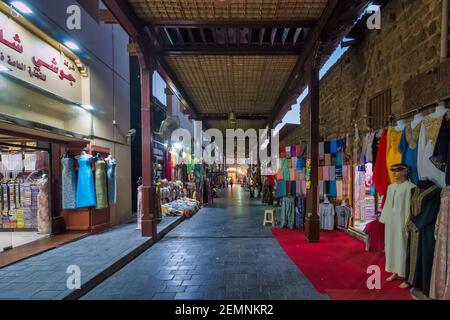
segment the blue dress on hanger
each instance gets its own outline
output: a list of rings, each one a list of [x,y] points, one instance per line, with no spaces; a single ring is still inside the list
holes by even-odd
[[[78,178],[76,199],[76,203],[78,208],[96,206],[96,195],[94,181],[93,172],[91,166],[91,159],[86,157],[80,157],[78,160]]]
[[[408,165],[409,169],[409,176],[411,181],[415,184],[419,183],[418,164],[418,136],[420,132],[420,125],[415,128],[417,129],[412,129],[410,124],[404,130],[400,142],[399,149],[402,154],[402,162]]]

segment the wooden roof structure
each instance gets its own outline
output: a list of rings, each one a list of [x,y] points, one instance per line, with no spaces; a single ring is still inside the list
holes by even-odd
[[[205,121],[207,127],[222,128],[234,128],[228,121],[227,115],[234,112],[237,116],[236,126],[244,128],[252,127],[256,129],[277,124],[294,103],[306,84],[305,66],[308,61],[315,60],[317,64],[323,64],[341,39],[350,29],[365,7],[373,1],[349,0],[103,0],[106,6],[114,18],[121,24],[131,37],[134,50],[144,64],[153,64],[174,92],[178,93],[191,117]]]

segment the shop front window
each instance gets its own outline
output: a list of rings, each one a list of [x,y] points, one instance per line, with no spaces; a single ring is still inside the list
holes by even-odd
[[[0,202],[1,210],[0,233],[0,252],[32,242],[50,235],[51,231],[50,206],[50,159],[48,150],[41,143],[28,139],[4,135],[0,135]]]

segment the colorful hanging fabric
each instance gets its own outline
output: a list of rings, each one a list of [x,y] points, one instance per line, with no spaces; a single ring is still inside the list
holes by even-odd
[[[342,180],[343,178],[343,167],[341,166],[336,166],[335,171],[336,169],[336,180]]]
[[[286,158],[286,148],[283,146],[281,146],[280,149],[280,158]]]
[[[334,181],[330,181],[330,194],[332,197],[336,197],[337,195],[337,185],[335,179]]]
[[[301,196],[300,195],[297,199],[297,209],[296,226],[298,228],[302,228],[303,226],[303,200]]]
[[[302,157],[298,157],[297,159],[296,168],[298,170],[302,170],[303,168],[303,159]]]
[[[288,180],[292,181],[295,181],[296,179],[296,170],[293,168],[291,168],[290,171],[290,179]]]
[[[337,141],[337,152],[344,152],[345,148],[345,141],[341,139],[340,139],[338,140]]]
[[[293,156],[297,157],[296,146],[294,145],[290,147],[290,148],[291,157],[295,157]]]
[[[336,167],[334,166],[330,166],[329,168],[330,172],[329,170],[329,176],[330,180],[336,180]]]
[[[296,153],[297,157],[300,157],[301,155],[301,146],[299,145],[294,146],[296,147]]]
[[[292,168],[296,169],[298,158],[296,156],[292,156],[294,157],[291,157],[291,168]]]
[[[383,202],[383,206],[387,194],[387,190],[389,185],[389,172],[387,166],[387,136],[388,130],[384,130],[381,137],[379,146],[378,150],[378,154],[374,169],[373,178],[373,183],[379,195],[384,197]]]
[[[289,181],[290,179],[290,169],[288,168],[283,168],[283,178],[285,181]]]
[[[325,165],[327,166],[331,166],[331,155],[330,153],[326,153],[325,156]]]
[[[291,158],[291,150],[289,146],[287,147],[285,147],[286,158],[289,159]]]
[[[343,164],[344,155],[343,152],[338,152],[336,155],[336,166],[342,166]]]
[[[295,181],[291,181],[290,184],[290,195],[294,197],[295,197],[297,192],[296,187],[296,183]]]
[[[276,177],[277,181],[282,181],[284,177],[283,174],[283,170],[284,169],[280,168],[277,170]]]
[[[320,158],[324,158],[325,154],[325,145],[324,147],[325,143],[323,142],[319,142],[319,156]]]
[[[324,150],[325,154],[330,154],[331,152],[331,142],[329,141],[325,141],[324,146]]]
[[[330,144],[330,153],[336,153],[337,151],[337,140],[332,140]]]

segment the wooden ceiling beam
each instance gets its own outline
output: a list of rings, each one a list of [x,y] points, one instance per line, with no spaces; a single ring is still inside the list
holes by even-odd
[[[236,119],[245,120],[267,120],[271,115],[272,114],[245,113],[236,113]],[[229,114],[227,113],[201,113],[197,115],[197,116],[199,120],[228,120]]]
[[[197,45],[197,47],[188,48],[186,47],[169,47],[165,48],[161,55],[166,56],[196,55],[245,55],[264,56],[271,55],[275,56],[286,55],[299,55],[303,52],[301,47],[295,47],[291,46],[282,48],[278,46],[270,47],[254,47],[256,46],[248,47],[244,46],[236,47],[238,46],[221,47],[201,46]]]
[[[107,24],[117,24],[118,22],[116,19],[109,10],[105,9],[99,9],[99,21],[104,23]]]
[[[128,3],[124,1],[110,0],[103,0],[103,2],[137,46],[138,55],[142,68],[151,68],[156,65],[156,69],[161,76],[167,83],[173,92],[177,92],[182,96],[178,96],[183,104],[188,106],[191,112],[195,115],[198,113],[196,106],[185,92],[179,81],[165,61],[163,57],[158,54],[161,44],[151,35],[152,31],[148,29],[148,27],[142,23]]]
[[[235,20],[225,20],[203,21],[196,21],[162,20],[156,20],[158,21],[153,21],[147,24],[151,27],[155,27],[188,28],[215,27],[228,27],[232,28],[243,27],[266,28],[286,28],[284,27],[293,28],[312,28],[317,24],[317,20],[300,20],[272,21],[274,20],[267,21]]]

